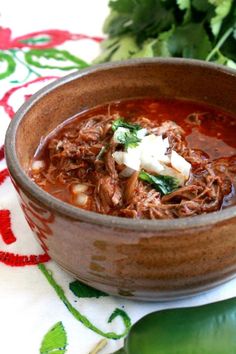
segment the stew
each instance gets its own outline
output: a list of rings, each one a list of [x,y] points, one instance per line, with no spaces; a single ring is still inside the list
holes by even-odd
[[[235,204],[236,162],[236,141],[235,137],[236,118],[218,109],[194,102],[181,100],[133,99],[109,103],[81,113],[69,119],[43,139],[35,155],[30,171],[31,178],[44,190],[63,201],[87,210],[110,215],[133,218],[160,219],[186,217],[212,212]]]

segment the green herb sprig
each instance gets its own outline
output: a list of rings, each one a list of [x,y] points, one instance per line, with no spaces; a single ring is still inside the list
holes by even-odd
[[[133,148],[137,146],[141,140],[137,135],[137,132],[142,128],[140,125],[136,124],[132,124],[125,121],[124,118],[119,118],[115,120],[114,120],[112,125],[112,129],[114,132],[120,127],[128,129],[127,131],[121,131],[116,135],[117,139],[120,143],[125,145],[125,149],[129,148]]]
[[[139,178],[144,181],[150,184],[158,191],[163,195],[169,194],[170,193],[177,189],[179,185],[179,182],[177,178],[170,176],[159,175],[157,176],[152,175],[144,171],[141,171],[139,174]]]
[[[137,131],[143,128],[138,124],[135,124],[129,123],[124,120],[125,119],[121,117],[113,121],[112,126],[112,130],[115,131],[120,127],[126,128],[132,131]]]

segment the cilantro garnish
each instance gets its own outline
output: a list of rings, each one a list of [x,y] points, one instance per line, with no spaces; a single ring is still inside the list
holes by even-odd
[[[139,174],[139,178],[144,181],[150,184],[158,191],[163,195],[169,194],[170,193],[177,189],[179,185],[179,183],[178,179],[171,176],[167,176],[161,175],[155,176],[148,173],[144,171],[141,171]]]
[[[124,120],[124,118],[120,117],[122,118],[119,118],[113,121],[112,126],[112,130],[115,131],[120,127],[126,128],[130,130],[131,131],[136,131],[142,129],[142,127],[140,125],[136,124],[129,123]]]
[[[137,135],[135,131],[134,132],[130,131],[126,131],[128,132],[119,132],[116,137],[117,139],[120,143],[125,145],[125,149],[129,148],[128,147],[132,148],[136,147],[141,140],[141,139],[137,137]]]
[[[119,118],[115,120],[114,119],[112,126],[112,130],[115,132],[119,128],[125,128],[128,130],[117,132],[116,137],[117,139],[120,143],[125,145],[125,149],[127,150],[127,148],[132,148],[136,147],[141,140],[137,135],[137,132],[142,128],[140,125],[136,124],[129,123],[124,120],[124,118]]]

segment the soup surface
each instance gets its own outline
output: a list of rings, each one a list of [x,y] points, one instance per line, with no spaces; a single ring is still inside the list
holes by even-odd
[[[236,202],[234,186],[236,182],[236,119],[217,109],[194,102],[175,100],[135,99],[114,102],[89,110],[67,120],[42,141],[36,152],[30,171],[31,178],[43,189],[59,199],[84,209],[104,214],[134,218],[158,219],[187,217],[219,210]]]

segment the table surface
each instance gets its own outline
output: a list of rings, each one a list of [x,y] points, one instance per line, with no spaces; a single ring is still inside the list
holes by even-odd
[[[54,262],[48,260],[43,251],[35,240],[18,204],[16,195],[7,173],[3,147],[6,129],[15,112],[24,101],[33,93],[46,84],[82,66],[83,62],[90,63],[99,52],[99,43],[97,38],[102,36],[102,24],[108,12],[107,0],[75,0],[69,0],[65,2],[42,0],[38,2],[23,0],[19,1],[3,0],[0,6],[0,158],[0,310],[1,353],[7,354],[20,353],[29,354],[46,353],[46,348],[61,348],[60,353],[75,354],[88,354],[101,339],[107,338],[107,343],[100,353],[108,354],[122,346],[123,338],[116,340],[130,324],[135,322],[144,315],[159,309],[186,306],[194,306],[236,296],[236,279],[205,293],[184,300],[165,303],[148,303],[125,300],[103,294],[81,284],[59,268]],[[40,48],[41,56],[34,58],[34,48]],[[117,316],[108,324],[108,320],[113,313]],[[38,262],[44,262],[40,268]],[[71,309],[75,309],[74,316]],[[70,305],[65,307],[65,302]],[[114,332],[111,336],[108,332]],[[62,60],[58,60],[59,55]]]

